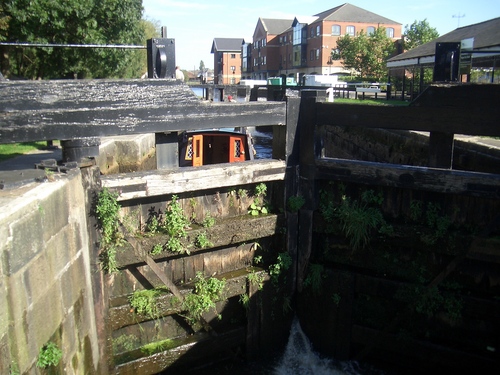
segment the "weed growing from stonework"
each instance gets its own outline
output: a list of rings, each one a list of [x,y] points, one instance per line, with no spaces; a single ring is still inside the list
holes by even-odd
[[[206,232],[200,232],[196,237],[195,241],[195,245],[196,247],[201,249],[214,246],[213,245],[213,244],[208,238]]]
[[[304,281],[304,287],[310,287],[316,294],[320,292],[323,280],[325,276],[323,275],[324,269],[323,265],[310,263],[308,268],[308,272],[306,277]]]
[[[301,196],[291,196],[290,198],[289,196],[287,203],[287,207],[290,212],[295,213],[299,211],[305,203],[305,199]]]
[[[185,238],[187,235],[186,229],[189,224],[189,220],[185,217],[182,209],[178,201],[177,202],[178,197],[174,194],[171,201],[167,206],[164,216],[164,219],[162,224],[162,228],[170,237],[169,241],[168,241],[166,246],[169,251],[181,253],[185,252],[189,253],[188,250],[184,251],[180,245],[179,238]]]
[[[200,271],[196,275],[194,288],[192,293],[187,295],[185,298],[182,306],[184,311],[187,311],[188,315],[185,317],[192,323],[199,321],[203,313],[216,308],[216,302],[222,300],[223,295],[226,283],[225,280],[220,280],[212,277],[206,279]]]
[[[160,317],[157,301],[159,297],[167,292],[167,288],[157,288],[153,289],[136,291],[129,297],[129,303],[134,309],[136,313],[142,315],[151,319],[156,319]]]
[[[284,274],[288,270],[292,264],[292,258],[287,252],[283,252],[278,254],[277,259],[275,263],[269,266],[269,273],[271,280],[274,285],[278,285],[280,276]]]
[[[152,251],[151,249],[151,254],[154,255],[158,255],[162,253],[163,251],[163,245],[159,243],[154,245]]]
[[[254,271],[251,271],[247,276],[249,283],[258,287],[258,290],[262,290],[264,285],[264,275],[261,274],[263,273],[258,273]]]
[[[148,356],[150,356],[154,354],[174,348],[176,346],[175,342],[171,339],[167,339],[147,344],[141,347],[140,349],[142,353]]]
[[[341,230],[348,240],[353,250],[361,249],[368,245],[373,230],[378,230],[379,233],[392,236],[393,228],[385,222],[380,207],[383,201],[383,196],[375,194],[372,190],[366,190],[361,195],[361,199],[357,200],[353,200],[342,194],[341,200],[339,205],[335,205],[330,195],[324,191],[320,193],[320,209],[323,216],[327,222],[332,223],[338,221]]]
[[[203,218],[202,226],[206,228],[209,228],[214,226],[216,222],[215,218],[212,217],[210,213],[207,213],[205,216],[204,220]]]
[[[114,353],[118,353],[124,351],[130,351],[134,349],[139,341],[139,338],[136,336],[131,334],[127,335],[123,334],[124,335],[121,335],[115,339],[113,339],[113,351]]]
[[[56,344],[52,342],[48,342],[40,349],[36,366],[39,368],[47,368],[50,366],[57,366],[62,357],[62,351],[58,348]]]
[[[255,196],[259,197],[263,197],[265,196],[267,192],[267,188],[266,184],[262,183],[260,183],[256,185],[255,190]]]
[[[119,212],[121,207],[117,201],[118,194],[111,192],[106,188],[103,188],[98,195],[98,198],[96,208],[96,214],[101,232],[101,252],[100,257],[101,267],[105,272],[110,273],[118,271],[116,260],[116,255],[117,247],[121,246],[124,241],[122,233],[119,230],[120,223]]]
[[[250,299],[249,295],[246,293],[245,293],[241,295],[240,294],[239,301],[243,306],[247,311],[249,309]]]

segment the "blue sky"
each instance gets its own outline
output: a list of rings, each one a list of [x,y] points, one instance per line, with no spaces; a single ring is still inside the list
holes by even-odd
[[[213,68],[213,56],[210,52],[213,39],[219,37],[243,38],[250,43],[259,17],[292,19],[296,16],[310,16],[343,4],[347,1],[303,0],[263,0],[235,1],[217,0],[213,1],[201,0],[182,1],[176,0],[143,0],[144,16],[149,19],[158,21],[161,26],[167,26],[167,37],[176,39],[176,62],[182,69],[191,70],[198,69],[201,59],[207,67]],[[351,0],[349,3],[390,19],[405,26],[425,19],[442,35],[460,27],[500,17],[500,0],[414,0],[407,2],[391,0]]]

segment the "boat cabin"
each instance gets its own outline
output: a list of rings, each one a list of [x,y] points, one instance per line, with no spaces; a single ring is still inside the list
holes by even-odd
[[[208,131],[195,131],[183,132],[179,137],[179,166],[183,167],[190,166],[199,166],[212,164],[240,162],[253,159],[254,153],[251,136],[246,133],[234,131],[216,130]]]

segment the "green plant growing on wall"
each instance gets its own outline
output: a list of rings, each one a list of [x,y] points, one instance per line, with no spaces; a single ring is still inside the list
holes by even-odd
[[[129,298],[129,303],[136,313],[144,316],[150,319],[156,319],[160,317],[160,311],[158,307],[158,298],[169,291],[164,287],[163,287],[151,289],[135,291]]]
[[[154,245],[151,251],[151,254],[154,255],[158,255],[162,253],[164,248],[164,246],[162,244],[158,243]]]
[[[11,362],[11,365],[9,367],[9,375],[20,375],[20,372],[18,364],[15,362]]]
[[[245,189],[238,189],[237,194],[238,198],[241,199],[242,199],[248,196],[248,191]]]
[[[140,348],[141,352],[147,356],[150,356],[154,354],[169,350],[175,347],[176,346],[175,342],[171,339],[167,339],[163,340],[151,343],[145,345]]]
[[[247,311],[249,309],[250,299],[249,295],[246,293],[245,293],[241,295],[240,294],[239,301],[243,306]]]
[[[253,216],[257,216],[261,214],[268,214],[269,210],[265,202],[265,197],[267,193],[267,185],[263,183],[260,183],[255,186],[254,193],[254,198],[248,210],[248,213]]]
[[[376,228],[384,222],[381,211],[377,208],[368,206],[366,202],[362,201],[352,201],[344,195],[341,203],[338,208],[337,217],[340,221],[341,229],[344,234],[349,240],[350,246],[355,250],[366,247],[370,240],[371,231]]]
[[[459,320],[462,316],[463,302],[457,291],[445,291],[435,286],[428,288],[422,285],[406,285],[408,286],[401,287],[396,294],[396,298],[411,305],[417,313],[430,317],[434,316],[438,311],[444,311],[451,320]]]
[[[268,213],[268,209],[261,198],[257,197],[256,197],[250,206],[248,211],[250,215],[255,216],[257,216],[261,214],[266,214]]]
[[[253,271],[248,274],[247,277],[249,283],[258,287],[258,290],[262,290],[264,285],[264,275],[253,270]]]
[[[195,239],[195,245],[196,247],[201,249],[214,246],[213,245],[213,243],[208,239],[207,234],[206,232],[202,232],[198,234]]]
[[[207,213],[204,218],[202,224],[202,226],[206,228],[210,228],[214,226],[216,222],[216,219],[212,217],[210,213]]]
[[[440,214],[441,209],[439,205],[428,202],[426,209],[426,223],[429,228],[434,229],[431,233],[422,235],[421,239],[424,243],[428,245],[432,245],[436,243],[439,239],[443,238],[450,227],[452,223],[449,217]]]
[[[263,183],[260,183],[255,186],[255,190],[254,195],[258,197],[265,197],[267,193],[267,185]]]
[[[280,276],[285,274],[284,273],[288,270],[292,264],[292,259],[288,252],[283,252],[278,254],[277,259],[275,263],[269,266],[269,273],[271,280],[274,285],[278,285],[279,283]]]
[[[318,294],[321,290],[323,279],[325,278],[323,265],[319,264],[310,263],[308,267],[308,272],[306,277],[304,280],[304,286],[312,289],[314,293]]]
[[[100,260],[102,269],[108,273],[112,273],[118,271],[116,260],[116,254],[117,248],[125,242],[122,234],[119,230],[120,223],[119,212],[121,207],[117,201],[118,194],[111,192],[106,188],[103,188],[98,195],[96,209],[96,214],[101,232],[101,249]]]
[[[113,351],[114,353],[118,353],[122,351],[130,351],[134,349],[139,341],[139,338],[136,336],[131,334],[127,335],[123,334],[124,335],[121,335],[115,339],[113,339]]]
[[[147,223],[146,224],[146,228],[149,233],[154,234],[159,233],[160,229],[160,221],[159,217],[157,213],[153,213],[148,219]]]
[[[62,358],[62,352],[54,342],[48,342],[40,348],[38,359],[36,365],[39,368],[47,368],[51,366],[57,366]]]
[[[256,265],[258,265],[262,263],[263,261],[263,256],[261,255],[256,255],[253,260],[253,263]]]
[[[337,210],[333,194],[331,191],[321,189],[320,192],[319,208],[320,212],[327,223],[333,223],[336,218]]]
[[[164,219],[161,226],[163,231],[169,235],[169,239],[166,244],[166,249],[172,252],[179,253],[185,253],[190,254],[189,250],[183,247],[180,240],[182,238],[186,238],[187,234],[186,229],[189,224],[189,220],[185,217],[182,208],[177,200],[178,198],[175,194],[168,205],[164,214]]]
[[[423,205],[422,201],[411,201],[410,206],[410,219],[414,222],[419,222],[422,216],[423,212]]]
[[[291,196],[290,198],[289,196],[287,203],[287,207],[290,212],[295,213],[299,211],[305,203],[305,199],[301,196]]]
[[[188,312],[187,313],[186,319],[192,323],[199,321],[203,313],[216,308],[216,302],[222,300],[223,295],[226,283],[224,279],[220,280],[216,278],[205,278],[201,272],[197,272],[195,279],[195,282],[193,292],[187,295],[184,299],[182,306],[183,310]]]

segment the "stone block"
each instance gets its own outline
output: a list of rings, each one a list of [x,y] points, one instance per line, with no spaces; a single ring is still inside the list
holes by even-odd
[[[39,206],[42,217],[43,233],[43,239],[47,241],[64,227],[68,224],[69,206],[68,202],[70,198],[67,195],[71,195],[70,186],[73,184],[65,184],[65,186],[53,191],[51,194],[40,200]]]
[[[38,210],[25,213],[27,214],[18,220],[11,223],[10,228],[12,239],[11,249],[4,253],[4,272],[8,275],[10,275],[17,272],[28,263],[44,248],[43,239],[42,219],[39,211]],[[32,208],[32,206],[27,206]]]
[[[61,289],[60,293],[62,297],[62,306],[65,311],[69,311],[80,296],[85,288],[85,267],[83,257],[79,256],[73,261],[61,276],[59,284]]]
[[[26,322],[27,320],[29,341],[34,341],[37,347],[36,353],[30,353],[36,357],[40,347],[50,340],[61,324],[63,320],[65,313],[62,306],[62,297],[60,294],[60,285],[57,283],[53,283],[50,287],[46,294],[40,298],[38,298],[31,308],[27,311]]]
[[[32,305],[34,303],[40,298],[45,298],[52,284],[54,283],[57,276],[57,270],[52,268],[48,260],[48,255],[46,251],[39,254],[41,255],[27,265],[23,273],[23,284],[27,298],[28,306]],[[16,298],[11,301],[14,302]]]

